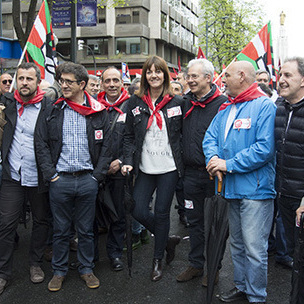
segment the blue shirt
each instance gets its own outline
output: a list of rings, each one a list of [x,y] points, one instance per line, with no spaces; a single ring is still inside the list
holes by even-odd
[[[20,181],[22,186],[34,187],[38,187],[38,177],[36,161],[34,150],[34,132],[36,124],[37,119],[41,108],[41,103],[31,104],[24,106],[24,110],[21,116],[19,116],[18,111],[21,106],[16,100],[17,114],[17,118],[15,131],[13,139],[8,157],[9,165],[10,163],[11,176],[13,180]]]
[[[93,170],[93,166],[91,160],[88,143],[86,128],[86,118],[82,115],[70,108],[65,101],[63,105],[64,109],[64,114],[62,134],[62,149],[56,167],[56,172],[74,172],[86,170]]]

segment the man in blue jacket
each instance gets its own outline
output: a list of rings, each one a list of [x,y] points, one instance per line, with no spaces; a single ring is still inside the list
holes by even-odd
[[[220,295],[220,300],[224,302],[231,302],[247,298],[252,303],[266,303],[267,267],[267,256],[268,238],[272,222],[273,210],[273,200],[276,194],[274,189],[275,167],[274,121],[276,112],[276,107],[270,99],[258,89],[255,79],[255,72],[253,67],[249,62],[240,61],[232,64],[225,73],[224,81],[229,102],[222,105],[207,131],[203,143],[203,147],[209,174],[221,178],[221,172],[225,175],[222,195],[229,201],[229,220],[231,247],[231,253],[234,266],[234,281],[235,287],[229,291]]]

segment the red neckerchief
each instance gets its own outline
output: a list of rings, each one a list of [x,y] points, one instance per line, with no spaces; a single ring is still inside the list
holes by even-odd
[[[206,104],[210,103],[213,100],[222,94],[218,88],[216,87],[214,94],[205,100],[201,102],[197,102],[190,100],[191,104],[192,102],[192,107],[189,109],[185,115],[184,119],[188,117],[193,110],[195,106],[199,106],[203,108],[205,108]]]
[[[21,106],[18,111],[19,116],[21,116],[23,113],[24,109],[24,105],[31,104],[35,104],[41,102],[42,98],[43,100],[43,95],[46,93],[43,91],[38,87],[37,88],[37,92],[36,94],[30,101],[26,102],[23,101],[18,90],[15,90],[14,95],[14,97],[18,102]]]
[[[85,91],[84,92],[84,93],[88,100],[90,105],[90,107],[84,106],[63,97],[59,98],[54,104],[57,104],[63,101],[64,101],[74,110],[80,114],[84,116],[99,112],[105,109],[105,107],[99,102],[92,97]]]
[[[153,106],[152,101],[150,94],[149,90],[148,89],[148,94],[143,96],[142,99],[148,106],[152,111],[152,113],[149,118],[147,128],[148,130],[152,124],[153,120],[153,118],[154,114],[156,118],[156,122],[159,128],[162,129],[162,120],[161,116],[159,112],[173,97],[168,94],[163,97],[162,101],[157,104],[153,110]]]
[[[259,85],[255,82],[244,91],[237,96],[233,99],[232,97],[228,96],[229,103],[224,103],[220,106],[219,111],[223,110],[228,106],[232,104],[242,103],[248,101],[264,96],[268,96],[257,86]]]
[[[116,102],[112,104],[108,102],[105,98],[105,94],[106,95],[105,91],[101,92],[98,94],[97,99],[100,103],[104,105],[107,111],[109,111],[110,108],[112,108],[121,114],[123,114],[119,107],[123,102],[129,98],[128,92],[123,88],[121,90],[121,94],[117,101]]]

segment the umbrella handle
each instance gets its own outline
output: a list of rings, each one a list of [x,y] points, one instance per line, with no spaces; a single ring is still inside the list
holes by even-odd
[[[224,174],[220,173],[222,177],[220,182],[219,178],[218,181],[217,191],[219,195],[220,194],[222,190],[223,180],[223,175]]]

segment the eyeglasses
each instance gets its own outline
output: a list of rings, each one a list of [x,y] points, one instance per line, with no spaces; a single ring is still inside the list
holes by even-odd
[[[13,83],[12,82],[12,80],[10,79],[8,80],[4,80],[3,79],[2,84],[6,85],[8,81],[9,84]]]
[[[65,83],[70,86],[74,83],[78,83],[80,82],[76,80],[72,80],[60,78],[58,82],[59,82],[60,85],[63,85]]]
[[[187,79],[185,80],[190,80],[191,77],[193,80],[196,80],[202,75],[196,74],[187,74],[185,78]]]

